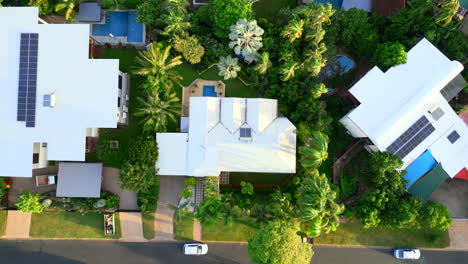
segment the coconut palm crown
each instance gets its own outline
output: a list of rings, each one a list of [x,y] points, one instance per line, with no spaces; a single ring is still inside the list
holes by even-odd
[[[220,61],[217,65],[217,66],[219,70],[219,76],[223,76],[225,80],[231,79],[237,77],[237,72],[241,69],[239,65],[238,64],[238,59],[230,56],[225,56],[227,57],[220,57]]]
[[[256,20],[248,21],[241,19],[235,24],[230,27],[231,32],[229,35],[230,40],[229,47],[234,49],[235,54],[243,56],[247,62],[251,62],[256,60],[257,51],[263,46],[262,41],[262,36],[264,32],[262,28],[258,26]]]

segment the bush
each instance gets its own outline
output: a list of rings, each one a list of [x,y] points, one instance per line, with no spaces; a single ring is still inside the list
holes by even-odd
[[[192,195],[192,189],[186,188],[182,190],[181,189],[180,195],[179,193],[180,197],[187,199],[191,197]]]
[[[452,223],[452,219],[449,212],[448,208],[446,206],[436,203],[430,203],[425,205],[420,215],[422,219],[420,221],[422,226],[426,228],[436,228],[441,230],[445,230],[449,228]]]
[[[135,140],[130,142],[130,145],[128,153],[128,162],[132,164],[143,164],[151,166],[154,166],[157,160],[158,156],[158,150],[157,143],[154,136],[144,135],[142,136],[138,136]]]
[[[354,194],[356,193],[357,189],[358,176],[356,175],[348,175],[350,176],[341,175],[340,179],[341,191],[341,197],[342,199],[346,199],[350,197]]]
[[[159,193],[159,177],[157,174],[154,179],[154,183],[149,186],[150,187],[146,189],[137,193],[137,203],[141,211],[146,212],[154,212],[156,209],[157,202]]]
[[[106,200],[106,208],[109,209],[118,209],[119,207],[120,197],[118,195],[112,194],[105,198]]]
[[[192,64],[196,64],[201,62],[201,60],[205,53],[205,49],[204,48],[200,43],[198,39],[193,36],[185,36],[183,37],[176,37],[175,41],[174,42],[174,49],[182,54],[185,60]]]
[[[402,64],[406,63],[407,55],[406,51],[404,46],[398,42],[386,42],[378,45],[374,55],[374,59],[378,66],[384,71],[388,70],[391,67]]]
[[[16,205],[18,207],[18,211],[23,212],[40,213],[44,210],[44,206],[41,202],[42,197],[39,193],[35,193],[26,191],[21,191],[17,200]]]
[[[0,191],[2,191],[6,189],[6,184],[5,180],[1,177],[0,178]]]
[[[218,190],[219,182],[219,177],[215,176],[207,176],[209,177],[205,177],[205,182],[204,191],[205,197],[209,199],[210,198],[217,196],[219,194]]]
[[[196,181],[195,177],[188,177],[184,179],[184,183],[187,188],[191,188],[195,187],[196,183]]]
[[[144,191],[148,189],[148,188],[154,181],[156,171],[154,165],[138,164],[133,165],[133,164],[127,162],[120,171],[118,177],[119,175],[119,183],[121,188],[129,190],[136,192]]]
[[[210,12],[210,16],[213,23],[215,27],[215,35],[221,38],[227,38],[229,34],[229,30],[230,26],[235,24],[239,19],[251,20],[254,16],[252,8],[252,2],[249,0],[212,0],[208,6]]]

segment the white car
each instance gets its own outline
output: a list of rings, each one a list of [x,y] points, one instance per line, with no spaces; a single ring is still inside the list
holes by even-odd
[[[207,244],[197,243],[194,243],[190,244],[184,244],[184,254],[187,255],[203,255],[207,254],[208,250],[208,246]]]
[[[398,259],[413,259],[415,260],[420,258],[421,254],[419,249],[395,249],[394,252],[394,256]]]

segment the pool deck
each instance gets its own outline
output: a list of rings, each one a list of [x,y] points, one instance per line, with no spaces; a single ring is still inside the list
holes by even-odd
[[[203,86],[215,86],[215,92],[217,93],[217,97],[225,97],[225,85],[222,81],[218,80],[215,81],[211,80],[196,79],[189,85],[182,88],[182,105],[183,103],[182,116],[187,118],[189,115],[189,97],[203,97]]]

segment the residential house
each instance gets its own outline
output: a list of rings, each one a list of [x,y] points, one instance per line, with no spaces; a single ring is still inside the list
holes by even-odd
[[[126,123],[128,117],[126,105],[128,91],[127,76],[119,72],[119,61],[110,59],[89,59],[89,25],[79,24],[38,24],[38,7],[0,7],[0,93],[0,144],[3,148],[0,158],[0,176],[21,177],[31,177],[33,169],[43,168],[48,165],[48,160],[69,161],[85,161],[86,144],[86,136],[95,137],[98,133],[97,128],[116,128],[119,123]]]
[[[377,67],[373,68],[348,91],[361,103],[340,120],[353,137],[363,139],[366,143],[366,148],[370,151],[390,152],[402,159],[404,168],[407,172],[404,177],[409,180],[407,187],[410,192],[427,200],[433,191],[445,180],[450,177],[468,179],[468,126],[454,111],[449,104],[450,100],[460,92],[466,84],[460,73],[463,69],[463,65],[456,61],[451,61],[427,40],[423,39],[408,52],[406,64],[395,66],[384,72]]]

